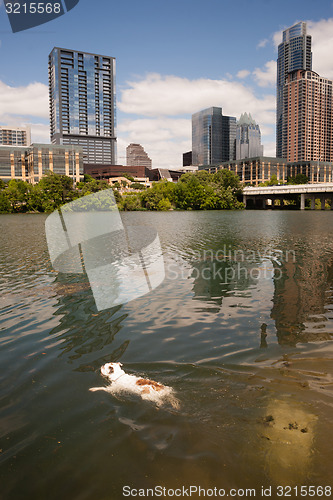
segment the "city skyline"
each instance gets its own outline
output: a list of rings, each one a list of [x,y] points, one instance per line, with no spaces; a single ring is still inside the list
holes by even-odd
[[[55,45],[70,49],[111,55],[117,62],[116,88],[117,92],[117,113],[118,163],[125,163],[126,147],[129,143],[140,143],[149,152],[155,166],[176,166],[182,165],[182,153],[191,149],[191,114],[211,106],[221,106],[225,115],[240,117],[244,111],[252,114],[261,128],[262,140],[267,155],[275,156],[276,69],[277,47],[282,38],[282,31],[301,20],[308,23],[308,33],[312,36],[313,70],[327,78],[333,78],[333,64],[330,55],[333,49],[333,2],[321,2],[319,7],[308,1],[280,2],[280,8],[272,13],[275,3],[269,0],[241,1],[241,6],[212,0],[205,31],[206,44],[202,44],[202,37],[195,36],[202,20],[203,1],[170,2],[167,6],[158,6],[149,0],[139,5],[131,1],[125,5],[109,6],[108,2],[102,2],[105,16],[93,10],[88,0],[81,0],[76,9],[55,21],[20,34],[10,33],[8,20],[0,1],[0,124],[21,126],[31,122],[33,142],[49,142],[47,56]],[[108,14],[112,14],[112,29],[106,30]],[[217,31],[217,24],[222,15],[225,21]],[[129,17],[129,3],[133,6],[132,17]],[[190,13],[191,23],[185,22]]]

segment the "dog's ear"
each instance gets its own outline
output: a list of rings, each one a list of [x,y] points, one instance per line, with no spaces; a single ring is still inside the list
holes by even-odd
[[[118,363],[118,364],[120,367],[124,365],[123,364],[119,362]]]

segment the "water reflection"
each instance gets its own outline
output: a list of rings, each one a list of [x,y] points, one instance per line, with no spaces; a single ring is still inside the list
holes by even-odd
[[[0,249],[4,296],[0,308],[1,330],[0,355],[3,383],[0,390],[2,431],[0,476],[3,498],[68,499],[120,498],[122,485],[130,483],[135,486],[199,484],[204,487],[256,487],[258,492],[262,484],[330,484],[332,459],[333,344],[330,339],[333,331],[333,255],[331,214],[244,213],[124,214],[133,222],[152,224],[159,229],[166,260],[179,263],[172,269],[180,273],[177,280],[169,272],[164,283],[150,294],[120,307],[97,312],[88,282],[77,276],[56,275],[51,272],[40,231],[44,224],[44,216],[9,218],[3,228]],[[99,368],[104,362],[121,360],[129,372],[142,374],[173,387],[182,404],[177,415],[125,398],[117,400],[106,393],[91,394],[88,389],[101,384]],[[238,260],[199,260],[195,252],[221,249],[225,244],[235,250],[255,250],[257,257],[240,264],[245,271],[238,272]],[[266,248],[295,251],[296,259],[268,259]]]
[[[204,303],[201,309],[215,314],[232,306],[227,299],[241,297],[241,304],[236,303],[237,308],[253,308],[256,292],[269,292],[269,283],[271,282],[271,297],[261,295],[263,301],[271,300],[270,316],[274,323],[278,344],[291,346],[301,342],[309,342],[330,340],[333,334],[333,253],[328,249],[322,250],[305,240],[303,245],[299,245],[292,250],[288,249],[289,254],[282,246],[280,253],[282,258],[278,261],[265,258],[256,261],[246,260],[209,258],[198,260],[188,260],[191,267],[189,276],[192,281],[193,298]],[[258,331],[261,331],[260,340],[260,347],[268,347],[267,332],[267,324],[258,322]],[[286,260],[283,255],[290,256]],[[234,253],[239,252],[242,250],[234,250]]]
[[[228,296],[233,292],[237,291],[241,293],[250,289],[257,283],[259,271],[254,264],[243,262],[238,262],[222,261],[216,259],[212,260],[207,260],[203,262],[193,262],[193,269],[190,277],[193,281],[193,285],[192,289],[194,293],[194,299],[215,304],[216,308],[211,308],[211,312],[218,312],[222,306],[223,298]]]
[[[274,279],[274,291],[273,304],[271,316],[275,321],[277,337],[280,344],[293,345],[302,342],[309,342],[330,340],[333,333],[333,326],[330,315],[333,307],[332,295],[333,285],[333,257],[332,253],[312,245],[304,240],[304,246],[297,253],[297,258],[281,263],[278,277]]]
[[[88,280],[86,276],[76,275],[70,276],[59,274],[53,285],[58,298],[54,314],[59,320],[58,325],[50,331],[50,335],[55,336],[63,341],[60,345],[60,356],[67,356],[69,361],[76,360],[87,354],[99,352],[111,345],[127,317],[127,313],[121,314],[122,305],[103,311],[97,311]],[[93,370],[107,361],[117,361],[125,352],[129,342],[125,340],[118,349],[93,360]],[[83,364],[76,370],[87,371],[87,364]]]

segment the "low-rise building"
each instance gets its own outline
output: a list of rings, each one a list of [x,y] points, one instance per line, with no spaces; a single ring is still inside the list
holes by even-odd
[[[0,146],[16,146],[20,147],[25,146],[29,146],[31,143],[31,130],[29,126],[25,127],[1,126],[0,127]]]
[[[28,147],[0,146],[0,178],[5,181],[13,179],[20,179],[34,184],[40,181],[42,177],[50,171],[60,175],[66,175],[73,178],[74,182],[79,182],[83,175],[83,152],[81,147],[75,146],[66,146],[46,144],[39,144],[35,143]]]
[[[275,175],[278,182],[282,184],[286,182],[288,177],[295,177],[299,174],[305,175],[308,179],[309,183],[333,182],[333,163],[317,161],[307,161],[289,162],[285,159],[281,158],[267,157],[254,157],[222,163],[218,166],[201,168],[213,173],[221,169],[226,169],[233,172],[239,176],[241,182],[257,186],[261,183],[268,181]]]

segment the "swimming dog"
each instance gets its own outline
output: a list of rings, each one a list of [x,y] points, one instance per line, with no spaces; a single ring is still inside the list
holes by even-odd
[[[158,406],[168,402],[176,409],[179,405],[178,401],[174,396],[174,392],[172,388],[161,384],[155,381],[145,378],[138,377],[135,375],[127,374],[122,368],[122,363],[106,363],[101,368],[101,374],[108,379],[112,383],[108,386],[104,387],[94,387],[89,390],[93,392],[101,390],[115,394],[125,392],[135,394],[141,397],[142,399],[152,401]]]

